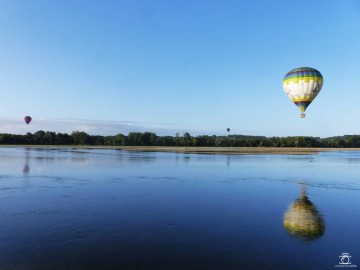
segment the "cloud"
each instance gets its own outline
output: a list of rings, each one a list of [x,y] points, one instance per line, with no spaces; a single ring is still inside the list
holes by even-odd
[[[81,119],[47,119],[43,117],[39,117],[38,119],[33,119],[29,125],[27,125],[21,120],[13,118],[0,118],[0,133],[25,134],[28,132],[33,133],[39,130],[50,131],[60,133],[66,133],[70,134],[74,131],[82,131],[92,135],[115,135],[120,133],[126,135],[130,132],[153,132],[159,135],[169,135],[173,136],[177,133],[183,134],[185,132],[190,132],[185,129],[176,126],[176,124],[168,123],[144,123],[133,121],[113,121],[103,120]]]
[[[80,119],[75,118],[67,119],[48,119],[44,117],[39,117],[37,118],[33,118],[29,125],[26,125],[24,121],[17,118],[0,118],[0,133],[21,134],[26,134],[27,132],[34,133],[39,130],[70,134],[74,131],[80,131],[85,132],[91,135],[100,135],[104,136],[111,135],[115,135],[120,133],[126,135],[131,132],[153,132],[160,136],[174,136],[178,133],[182,135],[186,132],[190,133],[192,136],[205,135],[219,135],[242,134],[254,135],[259,133],[248,131],[242,131],[233,129],[228,134],[225,128],[217,129],[181,125],[174,123],[146,123],[135,121],[114,121],[110,120]]]

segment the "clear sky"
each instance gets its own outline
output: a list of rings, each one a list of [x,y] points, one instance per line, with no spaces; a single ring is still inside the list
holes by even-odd
[[[187,131],[192,135],[206,134],[224,135],[228,126],[233,134],[276,136],[291,136],[296,135],[324,137],[360,133],[360,0],[305,0],[299,1],[277,0],[130,0],[105,1],[79,0],[0,0],[0,133],[22,134],[39,130],[71,133],[76,130],[103,135],[127,134],[131,131],[150,131],[162,135],[173,135]],[[301,66],[308,66],[318,69],[324,77],[324,84],[321,92],[307,110],[305,120],[299,117],[300,111],[287,97],[282,88],[282,79],[288,71]],[[22,121],[25,115],[31,115],[33,120],[28,126]]]

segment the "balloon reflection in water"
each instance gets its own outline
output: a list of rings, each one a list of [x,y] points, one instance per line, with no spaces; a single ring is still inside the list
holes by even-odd
[[[325,228],[325,223],[322,216],[318,211],[315,206],[308,198],[306,195],[305,188],[303,187],[300,198],[299,198],[292,203],[287,210],[284,215],[283,225],[287,232],[296,237],[301,238],[305,240],[312,240],[320,237],[324,234]]]
[[[29,164],[27,162],[23,167],[22,172],[25,174],[29,174],[30,170]]]
[[[30,169],[29,161],[30,159],[30,150],[29,148],[25,148],[24,156],[25,158],[25,163],[22,170],[23,174],[27,175],[28,173],[29,175]]]

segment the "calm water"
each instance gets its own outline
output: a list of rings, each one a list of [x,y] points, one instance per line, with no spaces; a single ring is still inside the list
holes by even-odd
[[[0,148],[0,270],[30,270],[139,269],[337,269],[341,266],[353,266],[349,269],[360,269],[360,152],[337,152],[306,156],[276,155],[220,155],[130,152],[111,150]]]

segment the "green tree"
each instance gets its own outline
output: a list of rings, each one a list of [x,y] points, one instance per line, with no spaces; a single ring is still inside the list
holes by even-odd
[[[192,139],[191,138],[190,134],[187,132],[186,131],[183,135],[183,145],[186,146],[191,146]]]
[[[88,144],[89,140],[89,135],[87,133],[78,131],[73,131],[71,135],[73,139],[74,144],[77,145],[84,145]]]

